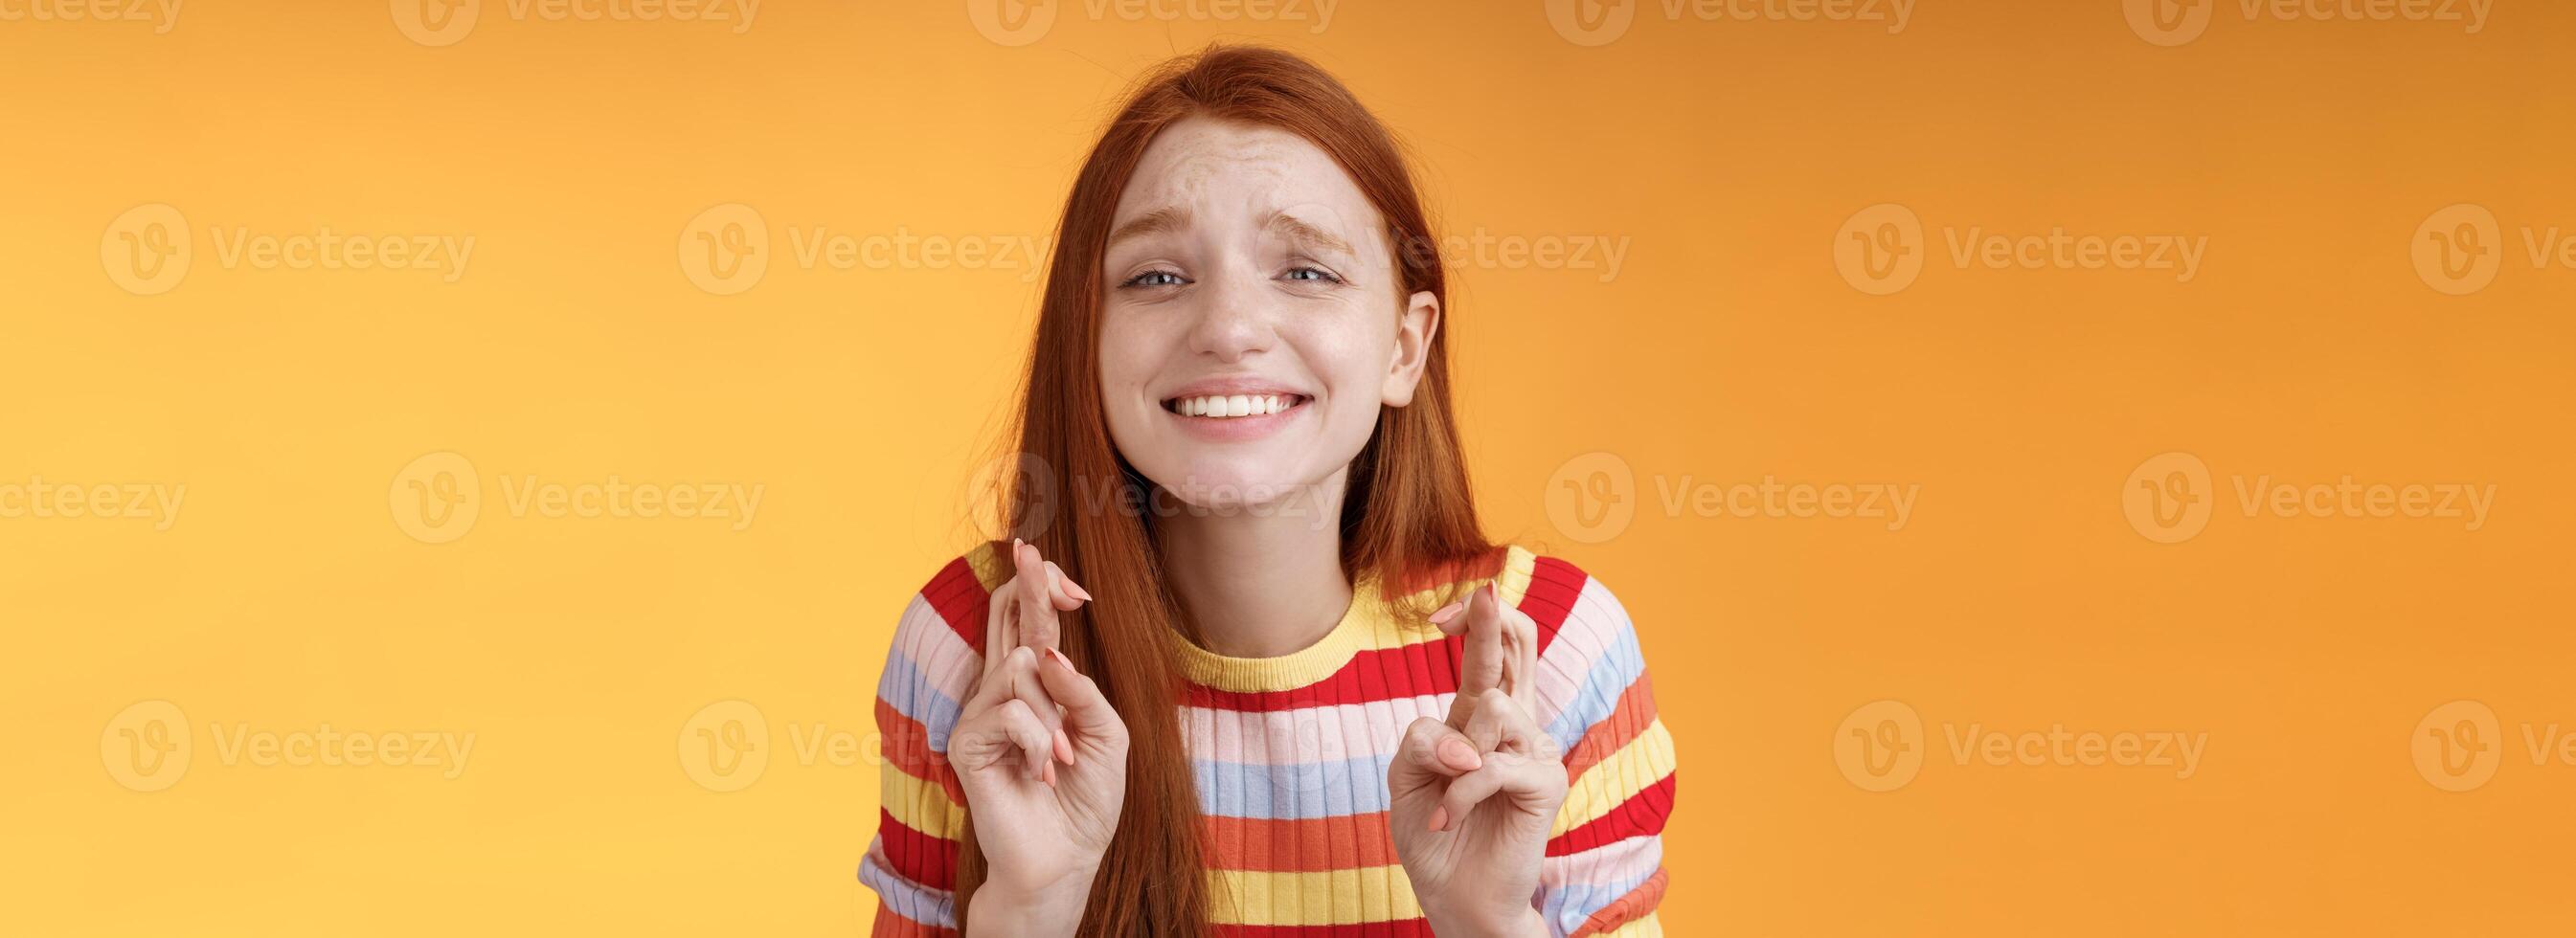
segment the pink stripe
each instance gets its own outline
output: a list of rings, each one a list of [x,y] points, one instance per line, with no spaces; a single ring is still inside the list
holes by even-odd
[[[1623,609],[1599,581],[1586,581],[1555,639],[1541,656],[1537,668],[1536,694],[1541,725],[1550,724],[1580,693],[1593,668],[1612,651],[1620,637],[1632,628]]]
[[[916,596],[899,623],[893,643],[893,654],[911,665],[923,678],[928,686],[962,706],[966,695],[982,671],[982,657],[950,628],[927,597]],[[927,723],[929,718],[917,701],[912,701],[913,706],[898,708],[905,716]]]
[[[1181,716],[1187,740],[1207,746],[1189,754],[1198,759],[1246,765],[1281,765],[1330,762],[1387,755],[1398,751],[1404,729],[1420,716],[1445,716],[1454,694],[1272,711],[1238,711],[1184,705]]]

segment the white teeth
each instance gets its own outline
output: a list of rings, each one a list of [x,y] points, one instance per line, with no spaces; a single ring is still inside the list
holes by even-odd
[[[1294,395],[1211,395],[1176,399],[1171,408],[1180,415],[1219,418],[1254,416],[1281,413],[1296,405],[1298,398]]]

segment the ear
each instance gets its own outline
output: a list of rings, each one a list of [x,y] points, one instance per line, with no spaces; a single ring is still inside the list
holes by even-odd
[[[1409,404],[1427,365],[1433,340],[1439,327],[1442,312],[1437,298],[1429,290],[1412,294],[1400,318],[1393,355],[1382,385],[1382,401],[1386,406],[1401,407]]]

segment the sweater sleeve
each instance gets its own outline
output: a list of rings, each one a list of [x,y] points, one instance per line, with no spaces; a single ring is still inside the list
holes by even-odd
[[[859,867],[858,877],[880,900],[871,933],[878,938],[950,938],[957,934],[953,891],[957,852],[965,827],[965,798],[945,754],[962,705],[980,671],[980,642],[988,597],[963,558],[944,569],[907,606],[899,622],[879,685],[874,710],[881,737],[881,811],[878,830]]]
[[[1667,885],[1660,836],[1672,811],[1676,786],[1674,742],[1658,715],[1637,637],[1624,608],[1606,587],[1571,565],[1552,558],[1537,558],[1520,608],[1541,628],[1541,653],[1537,670],[1539,717],[1563,751],[1570,787],[1545,849],[1537,905],[1555,935],[1662,935],[1656,911]]]

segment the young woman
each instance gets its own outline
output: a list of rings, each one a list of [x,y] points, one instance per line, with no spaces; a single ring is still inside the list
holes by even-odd
[[[1665,888],[1659,836],[1673,803],[1673,743],[1656,715],[1636,638],[1617,599],[1571,564],[1487,541],[1476,521],[1449,396],[1443,268],[1409,174],[1388,132],[1332,77],[1289,53],[1220,47],[1169,64],[1137,90],[1086,159],[1068,201],[1042,303],[1018,427],[1022,465],[1006,504],[1015,539],[976,548],[935,575],[904,612],[878,693],[885,759],[882,826],[859,871],[881,898],[877,935],[1515,936],[1661,933],[1653,911]]]

